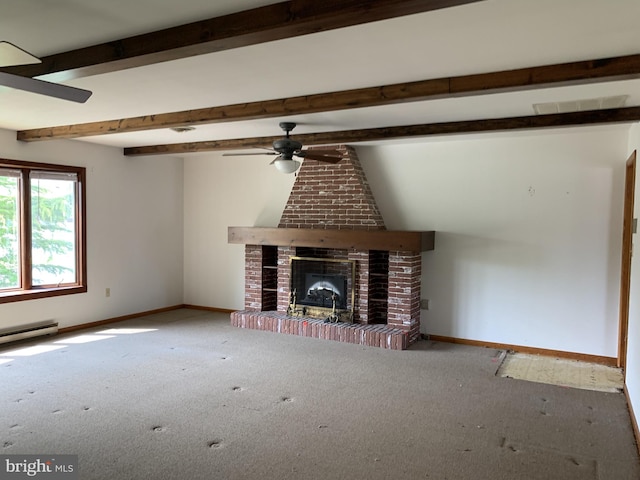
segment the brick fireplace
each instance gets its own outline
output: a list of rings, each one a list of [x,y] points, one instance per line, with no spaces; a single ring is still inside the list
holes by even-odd
[[[420,333],[420,298],[422,251],[433,250],[434,232],[401,232],[387,231],[354,147],[338,146],[345,156],[337,165],[308,160],[303,162],[277,228],[245,227],[229,227],[229,242],[245,244],[245,309],[231,314],[232,324],[236,326],[394,349],[404,349],[417,340]],[[335,300],[319,308],[301,305],[301,300],[311,293],[300,278],[292,285],[291,265],[297,261],[306,261],[312,268],[317,262],[319,278],[329,278],[338,283],[344,279],[346,299],[339,310]],[[333,265],[353,265],[353,281],[347,273],[342,275]],[[330,313],[337,310],[342,312],[338,320]]]

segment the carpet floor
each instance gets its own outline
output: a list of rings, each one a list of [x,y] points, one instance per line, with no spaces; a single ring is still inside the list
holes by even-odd
[[[640,465],[624,395],[568,388],[495,376],[504,352],[492,349],[423,341],[403,352],[231,327],[228,315],[184,309],[131,320],[100,328],[2,347],[0,353],[0,454],[78,454],[81,480],[172,479],[333,479],[552,480],[638,480]],[[41,354],[30,347],[43,346]]]

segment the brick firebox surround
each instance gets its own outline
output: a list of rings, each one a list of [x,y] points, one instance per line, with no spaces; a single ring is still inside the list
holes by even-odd
[[[395,232],[387,231],[355,150],[349,146],[337,146],[344,156],[338,164],[331,164],[310,160],[303,162],[277,228],[245,227],[229,227],[229,242],[245,244],[245,310],[231,313],[231,321],[234,326],[396,349],[405,349],[419,338],[420,330],[421,251],[433,250],[434,232]],[[290,258],[295,257],[352,260],[356,264],[355,303],[352,307],[354,323],[326,323],[323,319],[286,316],[290,298]]]

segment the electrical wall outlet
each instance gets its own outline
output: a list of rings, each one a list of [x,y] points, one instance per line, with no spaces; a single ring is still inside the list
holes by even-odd
[[[423,310],[429,310],[429,300],[427,299],[421,299],[420,302],[420,309]]]
[[[111,294],[111,291],[109,287],[108,286],[105,290],[105,297],[109,298]]]

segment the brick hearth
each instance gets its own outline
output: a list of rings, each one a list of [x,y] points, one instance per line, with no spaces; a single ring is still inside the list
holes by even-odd
[[[327,323],[319,319],[299,317],[290,317],[283,313],[275,312],[236,311],[231,314],[231,325],[238,327],[328,340],[332,340],[355,344],[400,350],[406,349],[409,345],[409,337],[407,332],[384,325],[370,325],[339,323]]]
[[[421,251],[433,249],[433,232],[388,232],[353,147],[339,146],[345,157],[335,165],[306,159],[302,164],[278,227],[274,229],[229,227],[229,242],[245,244],[245,309],[230,315],[234,326],[393,349],[405,349],[420,337],[420,320]],[[290,298],[290,263],[292,257],[339,260],[355,262],[354,304],[350,305],[354,323],[326,323],[324,319],[287,316]]]

